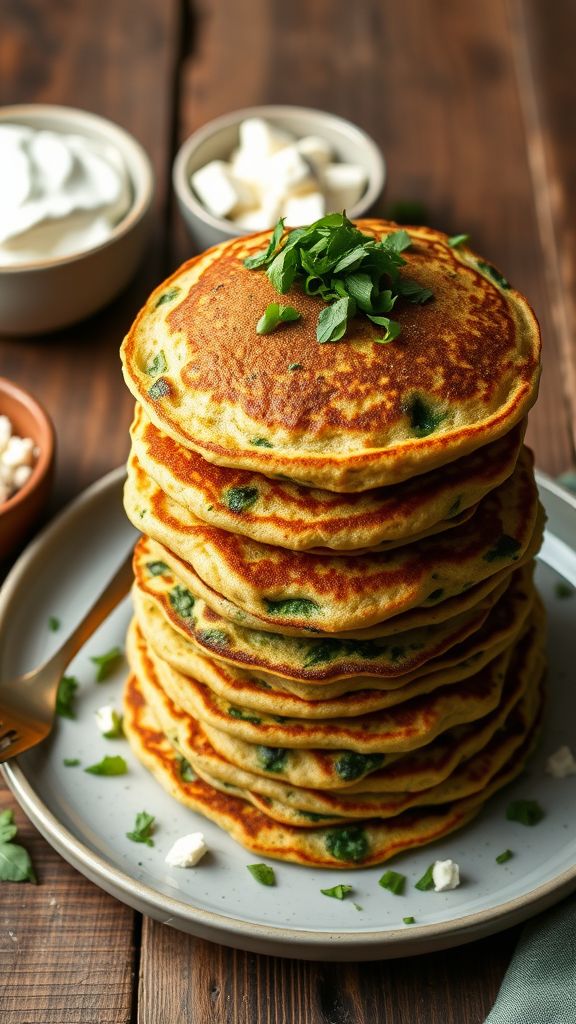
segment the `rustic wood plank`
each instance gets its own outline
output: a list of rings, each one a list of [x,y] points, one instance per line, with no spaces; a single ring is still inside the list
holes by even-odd
[[[504,970],[517,939],[517,928],[467,947],[411,959],[355,964],[299,962],[245,953],[176,933],[146,918],[143,926],[141,972],[139,988],[139,1021],[148,1024],[276,1024],[371,1024],[377,1021],[437,1024],[479,1024],[491,1007]],[[159,993],[158,976],[166,979]]]
[[[566,42],[573,34],[576,22],[575,6],[566,0],[544,7],[533,0],[510,0],[510,13],[515,45],[515,59],[526,124],[526,132],[541,243],[545,258],[543,268],[550,297],[552,321],[557,340],[562,388],[556,395],[556,402],[564,402],[572,429],[573,463],[576,449],[576,198],[574,188],[576,173],[576,149],[574,145],[574,111],[576,107],[576,86],[571,48]]]
[[[3,786],[0,790],[0,809],[13,808],[18,831],[17,841],[28,849],[40,884],[3,883],[0,898],[0,1018],[4,1024],[101,1024],[128,1024],[131,1018],[133,964],[135,960],[133,912],[93,885],[62,860],[27,820]]]
[[[128,451],[128,430],[133,402],[123,383],[119,365],[118,348],[135,315],[152,288],[166,274],[166,214],[171,194],[170,176],[173,92],[179,49],[179,0],[168,0],[160,5],[134,0],[102,0],[97,4],[85,4],[78,0],[48,8],[39,0],[5,0],[0,38],[0,94],[4,104],[23,102],[59,103],[85,108],[114,120],[134,134],[150,154],[157,180],[154,237],[137,278],[108,308],[87,321],[42,339],[0,339],[0,372],[26,387],[44,402],[56,425],[59,449],[54,507],[124,460]]]

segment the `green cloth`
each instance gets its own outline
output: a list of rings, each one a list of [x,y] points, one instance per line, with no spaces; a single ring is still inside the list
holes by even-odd
[[[576,1024],[576,897],[572,897],[537,918],[524,928],[510,965],[502,983],[495,1005],[486,1019],[485,1024]]]

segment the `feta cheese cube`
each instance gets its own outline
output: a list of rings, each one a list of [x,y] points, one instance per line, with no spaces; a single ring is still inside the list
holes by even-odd
[[[9,440],[12,435],[12,425],[10,419],[4,415],[0,415],[0,453],[4,451]]]
[[[298,151],[313,167],[317,171],[326,167],[332,161],[333,153],[328,143],[322,138],[315,136],[305,136],[297,141],[296,146]]]
[[[545,769],[548,774],[557,779],[562,779],[568,776],[576,774],[576,761],[570,749],[567,745],[563,745],[548,758]]]
[[[293,196],[287,199],[282,210],[282,214],[288,227],[295,227],[310,224],[322,217],[325,212],[325,202],[323,194],[319,191],[315,191],[301,196]]]
[[[201,832],[196,832],[179,838],[174,844],[164,859],[169,866],[186,868],[197,864],[207,851],[207,846],[205,842],[204,836]]]
[[[367,174],[364,168],[357,165],[342,163],[331,163],[322,170],[322,178],[326,194],[327,207],[328,211],[342,211],[354,205],[361,197],[365,190],[367,182]]]
[[[13,487],[17,490],[21,489],[28,480],[32,473],[32,467],[27,465],[19,466],[14,469],[12,479],[13,483]]]
[[[116,737],[120,735],[122,726],[121,717],[117,711],[110,705],[106,705],[99,708],[95,713],[96,723],[99,730],[104,737]]]
[[[226,217],[233,213],[240,207],[248,207],[253,205],[254,198],[246,184],[235,178],[227,164],[220,160],[214,160],[198,170],[191,175],[191,184],[198,197],[203,204],[215,217]]]
[[[262,118],[246,118],[239,126],[239,150],[247,152],[260,159],[268,157],[287,146],[294,141],[294,136],[290,133],[273,126]]]
[[[34,441],[30,438],[24,438],[13,436],[8,441],[5,448],[0,457],[4,466],[15,468],[19,466],[32,466],[34,462]]]
[[[443,861],[435,861],[432,871],[432,876],[435,891],[438,892],[455,889],[460,884],[459,865],[450,859]]]
[[[263,173],[268,189],[284,193],[309,190],[317,187],[317,180],[310,164],[299,152],[295,144],[280,150],[266,161],[263,169]]]

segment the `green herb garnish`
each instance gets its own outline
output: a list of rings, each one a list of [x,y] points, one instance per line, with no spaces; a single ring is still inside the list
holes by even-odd
[[[456,248],[466,243],[470,240],[470,234],[457,234],[448,238],[447,245],[452,248]]]
[[[155,304],[155,308],[160,306],[173,300],[180,292],[180,287],[174,286],[165,292],[161,294]]]
[[[427,436],[436,430],[445,417],[443,413],[438,409],[433,407],[431,403],[422,396],[416,393],[401,403],[401,408],[410,421],[410,425],[414,433],[418,437],[423,437]]]
[[[288,365],[288,370],[291,371],[295,371],[303,368],[303,364],[299,363],[292,363]]]
[[[37,881],[28,852],[21,846],[12,842],[17,833],[17,828],[14,822],[14,817],[11,808],[0,812],[0,882],[22,882],[29,881],[33,883]]]
[[[504,276],[493,266],[485,261],[477,261],[478,268],[491,278],[494,282],[504,289],[510,289],[510,284]]]
[[[97,666],[96,679],[98,683],[105,681],[113,672],[122,658],[123,653],[120,647],[114,647],[103,655],[90,657],[90,660]]]
[[[127,838],[137,843],[143,843],[149,846],[154,846],[154,841],[151,837],[155,829],[155,816],[148,814],[145,810],[136,814],[134,829],[126,834]]]
[[[251,507],[255,503],[259,496],[259,488],[248,486],[229,488],[223,495],[224,502],[230,510],[236,513],[240,513]]]
[[[189,761],[181,754],[177,754],[176,759],[178,763],[180,777],[183,781],[188,782],[196,781],[197,777]]]
[[[198,639],[203,642],[219,647],[226,646],[229,642],[229,635],[223,630],[213,628],[201,630],[198,634]]]
[[[434,888],[433,874],[434,862],[428,868],[424,874],[415,885],[416,888],[421,891],[427,891]]]
[[[67,767],[74,767],[80,765],[81,761],[77,758],[63,758],[63,765]]]
[[[401,895],[404,893],[406,880],[406,876],[398,872],[391,870],[387,870],[381,877],[378,884],[395,895]]]
[[[251,714],[242,708],[238,708],[233,706],[228,706],[228,714],[230,717],[257,725],[261,724],[261,718]]]
[[[323,895],[340,900],[342,900],[353,891],[352,885],[341,883],[327,889],[321,889],[320,891]]]
[[[260,884],[268,886],[274,886],[276,882],[275,874],[273,868],[268,865],[260,863],[258,864],[247,865],[247,869]]]
[[[555,586],[555,595],[560,599],[564,599],[573,597],[576,592],[575,589],[564,581],[558,581]]]
[[[510,558],[515,561],[521,548],[520,542],[513,537],[504,534],[499,537],[494,547],[487,552],[484,556],[484,560],[491,562],[501,558]]]
[[[280,748],[268,747],[263,745],[256,746],[256,755],[259,766],[270,772],[280,772],[284,770],[288,752],[285,748]]]
[[[495,859],[498,864],[502,864],[505,863],[513,857],[513,852],[509,849],[507,849],[498,855],[497,855]]]
[[[167,362],[165,356],[164,351],[160,350],[154,357],[151,363],[146,368],[146,374],[150,376],[157,377],[167,370]]]
[[[148,390],[148,395],[155,400],[170,394],[170,384],[164,379],[166,378],[159,377]]]
[[[265,438],[260,437],[256,437],[251,439],[249,443],[254,446],[267,448],[271,449],[273,447],[272,443]]]
[[[402,919],[404,924],[408,925],[416,923],[415,922],[415,918],[412,916],[407,916]]]
[[[339,860],[345,861],[360,862],[366,857],[369,851],[369,841],[363,829],[359,827],[347,827],[329,831],[326,835],[325,842],[326,848],[331,855]]]
[[[63,676],[60,681],[58,686],[56,698],[56,712],[59,716],[71,719],[75,719],[74,700],[76,691],[78,687],[78,682],[75,677],[67,676]]]
[[[276,303],[270,303],[261,317],[256,326],[256,332],[261,335],[269,334],[278,328],[282,324],[296,321],[301,319],[301,314],[293,306],[287,305],[287,306]]]
[[[60,619],[54,616],[50,616],[48,620],[48,626],[51,631],[55,632],[59,630],[61,624]]]
[[[169,601],[171,605],[180,617],[184,618],[188,618],[192,616],[195,599],[191,592],[186,588],[177,583],[169,592]]]
[[[145,564],[150,575],[154,576],[164,575],[170,572],[168,565],[161,561],[152,561]]]
[[[103,738],[113,739],[122,738],[124,737],[123,724],[123,716],[114,709],[111,710],[111,727],[106,731],[101,734],[105,737]],[[100,719],[99,712],[96,712],[97,722],[100,726]]]
[[[117,776],[126,774],[128,770],[126,762],[123,757],[118,755],[112,756],[107,755],[99,762],[84,769],[85,772],[97,775],[110,776]]]
[[[512,821],[516,821],[526,826],[533,826],[539,823],[545,815],[545,813],[537,801],[520,799],[511,802],[508,806],[506,812],[506,819]]]
[[[264,598],[263,600],[266,610],[269,614],[303,617],[310,617],[314,611],[319,610],[319,606],[314,600],[303,598],[289,598],[276,600]]]
[[[320,312],[317,324],[317,339],[320,344],[339,341],[345,336],[350,319],[360,311],[385,329],[383,337],[374,340],[387,343],[400,334],[400,325],[387,317],[399,296],[417,304],[433,298],[432,292],[411,279],[400,277],[400,268],[406,263],[400,254],[412,244],[409,234],[404,229],[392,232],[378,240],[359,231],[345,215],[336,213],[323,217],[309,226],[290,231],[282,245],[283,221],[278,221],[267,250],[246,259],[243,264],[250,270],[264,269],[277,292],[285,294],[297,283],[308,294],[320,297],[329,306]]]
[[[363,754],[352,751],[346,751],[338,757],[334,763],[334,767],[338,775],[345,781],[353,781],[360,778],[382,766],[384,759],[383,754]]]

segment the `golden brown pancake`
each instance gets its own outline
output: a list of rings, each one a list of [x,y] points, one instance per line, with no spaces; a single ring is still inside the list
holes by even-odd
[[[429,228],[410,228],[412,247],[404,253],[407,262],[401,273],[433,291],[434,299],[421,306],[400,300],[393,313],[403,329],[399,339],[385,346],[375,342],[382,332],[365,317],[354,317],[342,342],[318,344],[315,324],[324,303],[294,287],[283,299],[301,313],[301,320],[263,338],[256,334],[256,322],[269,304],[279,299],[265,273],[246,270],[242,260],[266,247],[270,233],[231,240],[189,261],[154,291],[121,346],[126,383],[155,426],[215,464],[287,477],[304,484],[342,492],[360,491],[395,483],[442,466],[503,436],[523,419],[536,398],[539,375],[540,336],[536,319],[525,299],[468,248],[450,248],[445,234]],[[358,222],[362,231],[378,239],[395,230],[395,224],[374,220]]]

